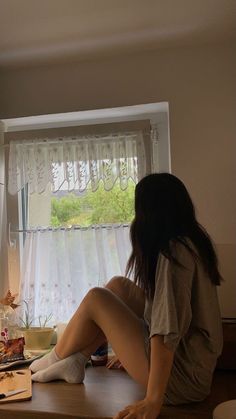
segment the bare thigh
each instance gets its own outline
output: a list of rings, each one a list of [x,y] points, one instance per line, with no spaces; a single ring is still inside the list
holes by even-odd
[[[113,349],[124,367],[132,378],[146,388],[148,380],[149,370],[149,361],[146,349],[146,345],[143,318],[145,302],[145,297],[143,291],[127,278],[123,277],[114,277],[108,283],[105,288],[94,288],[90,290],[83,300],[78,309],[70,321],[64,333],[62,338],[57,345],[57,353],[62,358],[66,357],[73,353],[80,351],[88,357],[103,342],[105,337],[111,344]]]
[[[116,295],[108,289],[94,288],[88,293],[87,298],[91,300],[86,306],[88,315],[103,332],[112,346],[123,366],[132,377],[146,388],[148,380],[149,370],[149,362],[146,350],[145,338],[143,320],[124,302]]]
[[[90,290],[85,297],[69,323],[61,339],[56,346],[56,350],[59,357],[64,358],[76,352],[81,351],[86,357],[90,354],[95,341],[97,346],[99,336],[105,336],[112,346],[120,361],[132,378],[146,388],[148,380],[149,368],[149,362],[146,350],[143,320],[119,296],[109,289],[96,287]]]
[[[125,277],[119,276],[115,276],[106,284],[106,288],[110,290],[122,300],[138,317],[143,318],[144,314],[145,302],[145,295],[143,290],[132,282],[132,281]]]

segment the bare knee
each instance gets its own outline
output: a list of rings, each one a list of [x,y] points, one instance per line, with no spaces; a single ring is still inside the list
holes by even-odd
[[[106,294],[106,290],[104,288],[98,287],[92,287],[88,292],[85,297],[85,299],[90,301],[90,300],[94,302],[96,300],[100,299],[104,295],[104,291]]]
[[[123,291],[126,281],[130,281],[128,279],[122,276],[113,276],[106,285],[105,288],[106,288],[112,291],[116,294],[119,295]]]
[[[145,302],[145,297],[144,292],[129,279],[125,277],[121,276],[115,276],[106,284],[106,289],[108,289],[121,299],[138,317],[143,317]]]
[[[78,313],[84,310],[89,313],[90,313],[90,315],[94,312],[94,308],[96,311],[98,307],[103,305],[106,299],[106,294],[110,292],[109,291],[103,288],[97,287],[93,287],[88,291],[78,309]]]

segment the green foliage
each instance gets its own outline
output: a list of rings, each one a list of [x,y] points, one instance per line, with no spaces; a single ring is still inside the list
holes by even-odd
[[[75,195],[71,193],[66,196],[59,199],[53,197],[51,201],[51,209],[52,207],[51,216],[51,225],[57,227],[61,225],[66,225],[69,219],[70,219],[79,215],[81,211],[81,204],[79,199]]]
[[[21,318],[20,319],[23,325],[26,329],[29,329],[32,324],[34,319],[30,318],[29,309],[29,303],[25,300],[23,300],[23,301],[25,305],[24,318],[19,317]]]
[[[24,318],[21,317],[19,318],[21,322],[26,329],[29,329],[32,325],[35,319],[31,318],[30,313],[29,302],[25,300],[23,300],[23,302],[25,306],[24,314]],[[43,316],[40,315],[38,318],[39,326],[40,328],[44,328],[51,319],[52,318],[52,314],[51,312],[48,316],[44,316],[44,320],[43,321]]]
[[[42,328],[46,327],[47,323],[52,319],[52,314],[51,312],[48,316],[44,316],[44,320],[43,321],[43,316],[40,315],[38,318],[39,322],[39,327]]]
[[[134,194],[135,184],[130,180],[126,191],[122,191],[118,183],[109,191],[104,190],[103,183],[100,183],[98,189],[94,192],[89,190],[82,196],[78,196],[71,194],[62,198],[52,198],[52,204],[51,225],[55,227],[62,226],[80,225],[86,227],[93,224],[122,223],[132,221],[134,214]]]
[[[87,199],[89,206],[92,210],[90,217],[91,224],[111,223],[128,222],[133,218],[133,205],[134,187],[131,183],[127,189],[128,190],[122,191],[118,184],[116,184],[111,191],[105,191],[102,185],[100,185],[97,191],[93,193],[88,194]]]

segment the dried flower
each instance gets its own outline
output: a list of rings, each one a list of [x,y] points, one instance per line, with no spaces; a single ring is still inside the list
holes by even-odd
[[[13,310],[17,308],[19,305],[20,304],[15,304],[14,301],[18,294],[12,294],[10,290],[9,289],[6,295],[3,299],[0,300],[0,303],[3,305],[10,306]]]

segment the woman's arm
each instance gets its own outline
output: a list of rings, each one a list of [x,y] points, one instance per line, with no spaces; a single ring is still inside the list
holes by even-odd
[[[173,363],[174,353],[164,345],[163,337],[159,335],[154,335],[151,339],[151,350],[150,369],[147,389],[145,399],[128,406],[116,415],[114,419],[124,419],[130,415],[135,418],[156,419],[159,415],[163,402],[164,396]]]
[[[168,382],[173,362],[174,354],[172,350],[168,349],[164,343],[163,336],[155,335],[151,338],[151,349],[150,366],[150,370],[147,391],[146,395],[146,399],[156,405],[157,411],[160,411],[161,407],[163,403],[164,395]]]

